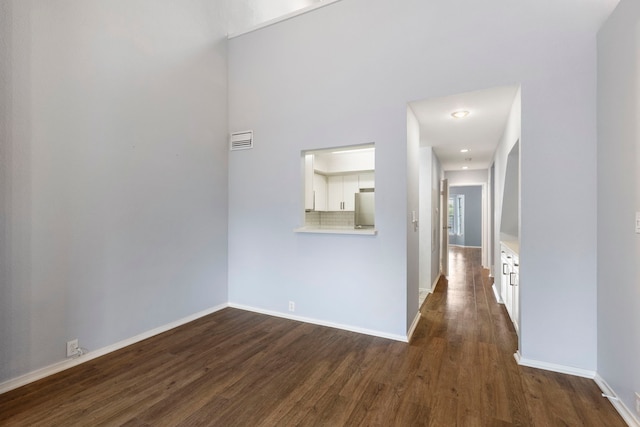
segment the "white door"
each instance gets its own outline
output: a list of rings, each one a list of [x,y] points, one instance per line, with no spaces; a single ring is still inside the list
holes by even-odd
[[[441,272],[444,276],[448,276],[448,247],[449,231],[448,210],[449,188],[447,179],[443,179],[441,185],[441,223],[442,229],[440,262]]]

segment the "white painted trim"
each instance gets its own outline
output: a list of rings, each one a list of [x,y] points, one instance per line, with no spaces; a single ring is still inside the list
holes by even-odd
[[[230,39],[270,26],[293,18],[310,12],[340,1],[341,0],[323,0],[323,2],[318,4],[312,5],[289,13],[282,16],[278,17],[257,25],[253,26],[248,29],[240,31],[227,35],[227,38]]]
[[[500,304],[504,304],[504,300],[502,299],[500,294],[496,286],[495,281],[493,285],[492,284],[492,289],[497,302]]]
[[[415,331],[421,318],[421,314],[420,311],[418,311],[411,325],[407,334],[407,342],[410,342]]]
[[[377,229],[369,228],[358,229],[352,228],[337,229],[333,228],[322,228],[302,226],[293,230],[294,233],[301,233],[322,234],[363,235],[377,235],[378,231]]]
[[[406,336],[391,334],[379,331],[330,322],[320,320],[306,317],[290,315],[285,313],[258,308],[234,303],[229,303],[229,307],[257,313],[296,321],[339,329],[362,334],[384,338],[402,342],[408,342],[408,337]]]
[[[480,249],[483,247],[479,246],[469,246],[453,244],[449,243],[448,247],[449,246],[464,248],[471,248]]]
[[[443,274],[439,273],[436,278],[434,282],[432,284],[431,288],[429,292],[431,293],[435,292],[435,290],[439,281]]]
[[[102,348],[97,350],[87,352],[81,357],[63,360],[20,376],[16,378],[0,383],[0,394],[4,393],[81,364],[136,343],[183,325],[228,307],[227,303],[199,312],[124,340]]]
[[[518,350],[514,355],[514,357],[519,365],[529,367],[565,374],[587,378],[594,379],[596,375],[595,371],[588,370],[562,365],[528,359],[522,358]]]
[[[596,373],[594,380],[603,393],[603,397],[607,397],[611,403],[627,424],[631,427],[640,427],[640,421],[629,408],[625,405],[623,401],[619,399],[617,395],[604,379],[600,375]]]

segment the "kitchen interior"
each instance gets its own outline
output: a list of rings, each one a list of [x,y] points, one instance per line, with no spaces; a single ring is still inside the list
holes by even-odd
[[[375,234],[375,144],[360,145],[319,150],[303,151],[304,163],[304,227],[295,230],[301,232],[325,232],[364,234]]]

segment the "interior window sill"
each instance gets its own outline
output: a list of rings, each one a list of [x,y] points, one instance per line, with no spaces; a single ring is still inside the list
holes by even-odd
[[[358,235],[377,235],[377,229],[373,228],[364,228],[360,229],[348,228],[338,228],[312,227],[307,226],[294,229],[294,233],[301,233],[324,234],[335,234]]]

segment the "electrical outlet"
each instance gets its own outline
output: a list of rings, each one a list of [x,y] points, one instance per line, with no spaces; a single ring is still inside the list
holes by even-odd
[[[290,312],[294,312],[295,310],[295,302],[291,301],[289,301],[289,303],[288,308]]]
[[[76,355],[79,351],[79,343],[78,339],[73,339],[75,340],[68,341],[66,344],[67,353],[67,357],[72,357]]]
[[[640,392],[636,392],[635,394],[636,398],[636,412],[640,417]]]

